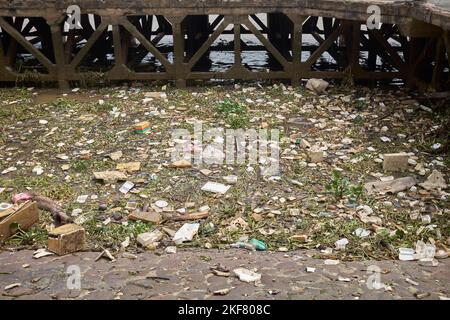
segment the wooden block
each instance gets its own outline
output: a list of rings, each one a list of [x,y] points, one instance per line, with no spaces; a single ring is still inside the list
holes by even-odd
[[[129,220],[150,222],[153,223],[158,224],[161,222],[162,218],[160,214],[155,212],[144,212],[139,210],[137,210],[128,215]]]
[[[390,154],[384,154],[383,157],[384,158],[383,163],[383,167],[384,171],[406,171],[408,168],[408,159],[409,157],[407,153],[394,153]]]
[[[54,229],[53,231],[49,233],[48,244],[48,250],[53,252],[59,255],[63,255],[78,251],[84,249],[85,239],[85,232],[84,228],[78,225],[74,224],[67,224],[60,227]]]
[[[135,132],[142,133],[144,133],[150,129],[150,123],[148,121],[144,121],[134,125],[134,128]]]
[[[0,218],[0,241],[4,241],[12,235],[17,231],[12,225],[17,223],[22,230],[26,230],[39,220],[38,208],[36,202],[28,201],[11,210],[7,210],[6,209],[7,213],[3,212]]]

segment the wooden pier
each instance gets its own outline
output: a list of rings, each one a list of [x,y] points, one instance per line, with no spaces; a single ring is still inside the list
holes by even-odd
[[[444,7],[424,1],[356,0],[178,0],[105,1],[95,0],[64,1],[0,0],[0,82],[22,84],[45,82],[58,83],[61,88],[67,88],[74,83],[93,85],[115,81],[146,81],[153,80],[174,81],[179,88],[194,80],[225,79],[248,80],[283,79],[295,85],[306,78],[345,79],[365,83],[383,83],[400,82],[412,88],[443,91],[450,89],[449,63],[450,49],[450,11]],[[234,62],[225,71],[212,69],[210,55],[217,51],[233,52]],[[242,62],[243,54],[255,51],[266,52],[268,62],[264,70],[256,70]],[[78,5],[81,10],[80,28],[69,29],[66,9],[71,5]],[[380,9],[381,26],[375,29],[367,29],[368,7],[376,4]],[[230,41],[217,41],[224,34]],[[250,36],[255,40],[250,44],[244,40]],[[314,39],[308,43],[305,38]]]

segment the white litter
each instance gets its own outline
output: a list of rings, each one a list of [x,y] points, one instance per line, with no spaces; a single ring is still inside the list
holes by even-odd
[[[168,254],[175,254],[177,251],[177,247],[175,246],[168,246],[167,248],[166,246],[165,252]]]
[[[167,202],[163,200],[159,200],[155,202],[155,205],[160,208],[163,208],[168,206],[168,202]]]
[[[36,250],[33,254],[33,258],[38,259],[42,257],[49,256],[49,255],[53,255],[53,253],[48,251],[44,248]]]
[[[341,262],[339,260],[327,259],[324,262],[325,265],[337,265]]]
[[[16,287],[18,287],[22,285],[21,283],[15,283],[8,285],[4,287],[5,292],[6,291],[12,289]]]
[[[354,232],[353,234],[361,238],[364,238],[370,235],[371,232],[368,230],[361,228],[357,228]]]
[[[233,271],[239,279],[240,280],[248,283],[257,281],[261,280],[261,274],[256,273],[250,270],[243,268],[236,268],[238,269],[234,269]]]
[[[399,248],[399,260],[404,261],[411,261],[415,260],[414,254],[415,252],[415,250],[410,248]]]
[[[180,244],[187,241],[192,241],[193,237],[197,234],[200,224],[198,223],[194,223],[192,224],[186,223],[176,232],[173,238],[173,240],[176,244]]]
[[[221,183],[211,182],[207,182],[201,189],[202,191],[206,191],[216,193],[224,194],[228,191],[231,186],[222,184]]]
[[[88,195],[80,195],[82,196],[78,196],[76,201],[81,204],[85,203],[88,198]]]
[[[130,182],[131,181],[126,181],[121,187],[119,190],[121,193],[125,194],[127,193],[134,187],[134,183]]]
[[[347,238],[343,238],[341,239],[336,241],[335,244],[337,250],[345,250],[346,246],[349,242]]]

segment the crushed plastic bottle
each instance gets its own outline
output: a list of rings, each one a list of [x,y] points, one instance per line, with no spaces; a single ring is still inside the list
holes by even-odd
[[[256,250],[255,246],[251,244],[246,242],[238,241],[238,242],[231,244],[230,247],[235,248],[243,248],[254,251],[255,250]]]
[[[265,251],[267,250],[267,246],[264,242],[253,238],[253,239],[250,240],[250,244],[253,245],[256,250],[261,251]]]

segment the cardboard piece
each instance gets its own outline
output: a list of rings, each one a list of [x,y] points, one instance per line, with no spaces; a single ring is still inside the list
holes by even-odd
[[[162,217],[159,213],[153,212],[145,212],[138,210],[131,212],[128,217],[130,220],[139,221],[149,222],[158,224],[162,221]]]
[[[0,212],[0,241],[4,241],[11,236],[17,231],[11,226],[16,223],[19,225],[22,230],[26,230],[39,220],[38,209],[36,202],[27,201],[19,205],[9,209]]]
[[[79,225],[73,224],[67,224],[60,227],[56,228],[49,233],[48,244],[48,250],[53,252],[59,255],[63,255],[78,251],[84,249],[85,239],[85,229]]]

